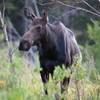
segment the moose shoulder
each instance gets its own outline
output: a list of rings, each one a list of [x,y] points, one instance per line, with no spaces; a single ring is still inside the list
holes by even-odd
[[[40,66],[42,69],[42,71],[40,72],[43,83],[45,83],[47,82],[49,78],[49,74],[51,74],[53,77],[53,73],[56,66],[58,66],[62,67],[62,64],[65,65],[66,68],[73,64],[73,60],[75,55],[77,54],[80,55],[80,50],[76,40],[73,32],[69,29],[65,27],[63,23],[59,21],[55,21],[55,22],[51,24],[48,22],[48,18],[47,13],[43,13],[45,14],[41,17],[37,17],[31,13],[30,12],[30,16],[26,17],[31,19],[33,24],[32,24],[28,32],[25,33],[20,42],[19,46],[19,50],[26,51],[28,51],[33,45],[37,45],[39,53]],[[62,90],[64,90],[64,87],[65,83],[69,84],[69,77],[67,78],[65,77],[62,83],[62,87],[61,85]],[[31,17],[33,18],[30,18]],[[47,91],[46,92],[47,94]]]
[[[40,51],[40,63],[41,61],[45,62],[43,64],[43,66],[49,65],[47,66],[55,66],[65,64],[66,66],[67,67],[73,63],[73,57],[74,55],[79,53],[80,51],[78,46],[74,35],[72,31],[71,31],[67,28],[59,21],[56,22],[52,24],[49,24],[49,22],[46,26],[46,35],[44,34],[43,38],[40,39],[41,46],[38,48],[40,48],[39,53]]]

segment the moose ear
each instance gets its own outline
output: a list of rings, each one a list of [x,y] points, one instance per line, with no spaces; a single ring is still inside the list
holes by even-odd
[[[26,8],[24,8],[24,15],[25,15],[27,19],[34,20],[32,19],[36,18],[36,14],[35,16],[33,9],[30,7]]]
[[[44,10],[42,20],[44,25],[45,24],[48,22],[48,11],[46,10]]]

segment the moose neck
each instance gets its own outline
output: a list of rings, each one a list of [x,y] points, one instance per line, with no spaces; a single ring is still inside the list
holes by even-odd
[[[53,35],[54,31],[52,29],[52,24],[47,23],[45,27],[44,26],[45,30],[44,28],[45,32],[44,30],[45,34],[44,32],[43,35],[40,41],[40,42],[42,46],[42,47],[48,49],[46,48],[50,49],[54,49],[55,45],[54,36]]]

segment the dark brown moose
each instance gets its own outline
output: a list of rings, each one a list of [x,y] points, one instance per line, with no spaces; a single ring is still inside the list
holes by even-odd
[[[37,17],[32,11],[28,11],[26,8],[25,13],[26,17],[32,21],[32,24],[30,28],[23,36],[20,42],[19,46],[19,50],[23,51],[27,51],[34,45],[36,45],[38,47],[39,55],[40,67],[43,69],[40,72],[42,80],[44,84],[49,80],[49,75],[50,73],[52,77],[53,75],[53,73],[56,66],[58,66],[62,67],[62,65],[64,65],[66,69],[72,65],[73,63],[74,56],[77,54],[80,54],[80,50],[75,38],[74,33],[69,29],[65,27],[63,23],[59,21],[55,21],[54,23],[50,24],[48,21],[47,11],[46,13],[45,11],[42,17]],[[62,80],[61,91],[63,92],[65,88],[69,83],[70,77],[65,77],[63,81]],[[45,90],[45,93],[47,93],[47,90]]]

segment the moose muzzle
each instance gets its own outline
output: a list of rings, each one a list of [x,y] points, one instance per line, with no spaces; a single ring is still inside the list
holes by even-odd
[[[21,40],[20,44],[19,45],[19,50],[22,51],[28,51],[31,47],[31,46],[30,42],[29,42],[25,40]]]

